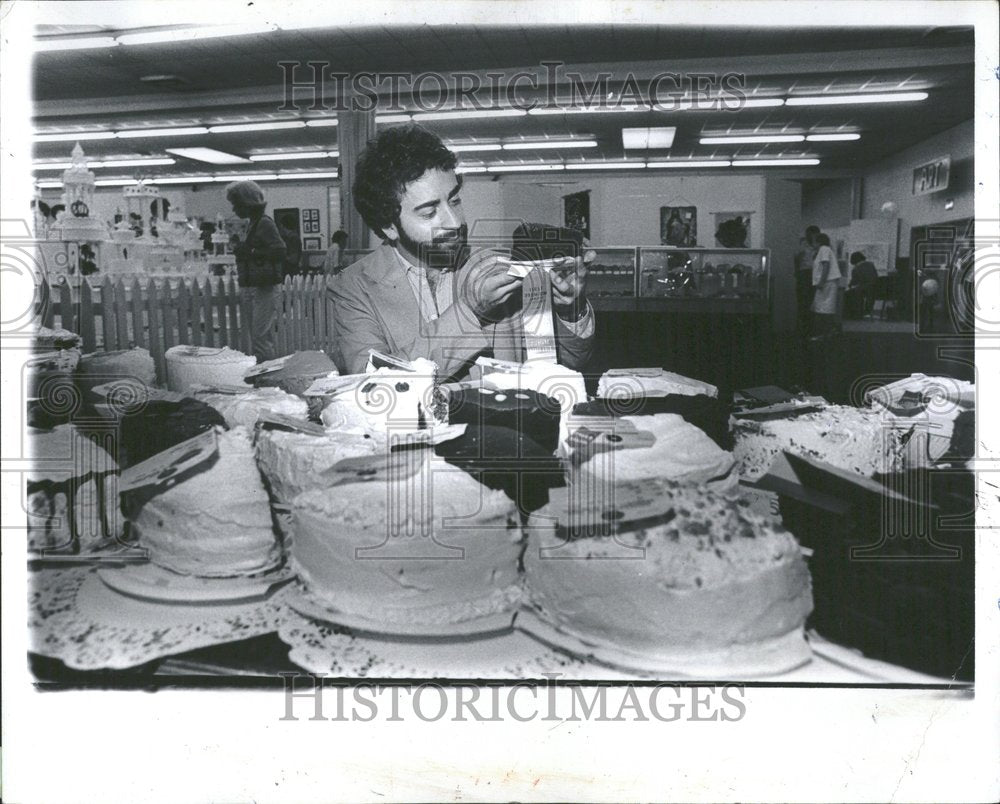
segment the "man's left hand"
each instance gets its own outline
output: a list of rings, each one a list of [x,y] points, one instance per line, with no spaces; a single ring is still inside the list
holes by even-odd
[[[587,270],[586,264],[595,258],[594,252],[588,251],[583,258],[565,257],[560,265],[556,265],[550,272],[553,306],[558,316],[567,321],[576,321],[584,315],[587,303],[585,293]]]

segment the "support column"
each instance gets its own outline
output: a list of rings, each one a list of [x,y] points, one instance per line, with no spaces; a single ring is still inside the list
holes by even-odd
[[[358,157],[365,147],[368,140],[375,136],[375,111],[346,110],[338,113],[338,138],[341,214],[348,237],[347,249],[366,249],[372,246],[372,235],[355,208],[353,192],[356,165]]]

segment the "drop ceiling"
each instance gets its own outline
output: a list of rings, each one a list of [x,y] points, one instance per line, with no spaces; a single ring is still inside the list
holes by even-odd
[[[210,40],[38,53],[33,69],[34,127],[40,131],[219,125],[263,120],[282,121],[317,117],[304,99],[298,112],[281,109],[282,61],[326,61],[334,72],[512,72],[525,67],[544,75],[543,62],[559,61],[574,67],[589,81],[602,71],[611,72],[609,92],[615,96],[629,72],[645,80],[659,72],[741,74],[745,93],[753,98],[920,90],[928,99],[911,103],[745,108],[739,111],[702,110],[536,115],[518,117],[429,121],[424,124],[450,142],[499,142],[593,138],[598,147],[461,153],[461,162],[472,166],[497,162],[575,163],[581,160],[819,158],[822,169],[858,170],[974,116],[972,28],[765,29],[676,26],[485,27],[449,26],[328,28],[287,31]],[[310,127],[294,129],[83,141],[89,159],[165,156],[167,148],[209,147],[244,157],[272,152],[336,152],[337,127]],[[701,144],[704,137],[836,133],[860,133],[856,141]],[[676,126],[671,148],[635,151],[622,148],[622,128]],[[335,155],[316,160],[254,161],[251,170],[335,170]],[[210,166],[177,157],[175,164],[144,171],[157,177],[202,172]],[[66,160],[73,142],[36,142],[35,160]],[[98,177],[123,175],[122,169],[99,168]],[[91,27],[90,34],[114,35],[115,29]],[[66,36],[69,30],[49,31],[42,27],[38,34]],[[58,178],[56,171],[39,171],[38,178]],[[151,76],[167,76],[163,81],[142,81]],[[565,99],[566,83],[555,89]]]

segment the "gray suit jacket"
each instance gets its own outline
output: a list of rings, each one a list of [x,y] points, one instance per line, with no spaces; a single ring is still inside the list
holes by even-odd
[[[383,245],[328,281],[328,294],[332,301],[335,319],[336,351],[334,358],[340,370],[349,373],[363,373],[371,349],[410,359],[421,357],[437,362],[442,379],[464,379],[478,356],[485,355],[504,360],[523,362],[526,354],[520,311],[520,295],[515,296],[498,311],[496,323],[482,324],[461,299],[456,287],[453,304],[434,321],[425,321],[399,259],[390,245]],[[593,338],[580,338],[554,314],[558,361],[563,365],[578,370],[585,365],[592,351]],[[458,282],[462,270],[443,279]]]

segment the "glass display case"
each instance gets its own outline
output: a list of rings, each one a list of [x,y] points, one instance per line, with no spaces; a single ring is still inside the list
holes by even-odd
[[[680,248],[640,247],[638,251],[638,298],[649,301],[642,308],[656,309],[649,305],[655,301],[670,307],[706,311],[710,309],[766,312],[768,308],[770,280],[770,255],[767,249]]]
[[[591,249],[597,255],[587,266],[587,296],[592,300],[634,299],[636,295],[636,280],[637,252],[636,247],[602,247]]]

